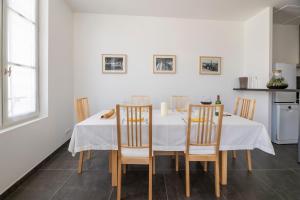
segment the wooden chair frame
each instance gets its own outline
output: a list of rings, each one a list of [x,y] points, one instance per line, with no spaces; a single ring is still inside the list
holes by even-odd
[[[86,97],[82,97],[84,98],[79,98],[75,100],[75,107],[77,119],[77,122],[80,122],[86,119],[90,116],[89,107],[88,98]],[[82,173],[83,164],[84,156],[84,151],[81,151],[80,154],[78,162],[78,167],[77,171],[79,174]],[[88,160],[91,159],[91,154],[92,154],[90,150],[88,151],[87,152],[87,158]]]
[[[80,122],[84,120],[89,117],[90,113],[89,111],[89,107],[88,98],[86,97],[82,97],[84,98],[79,98],[75,100],[75,107],[77,118],[77,122]]]
[[[238,97],[237,96],[234,107],[234,113],[232,114],[238,115],[239,107],[241,102],[241,107],[240,111],[239,116],[250,120],[253,120],[256,107],[256,100],[254,99],[250,99]],[[252,163],[251,152],[250,150],[246,150],[246,156],[248,171],[251,172],[252,172]],[[233,159],[236,159],[237,157],[236,151],[233,151]]]
[[[136,105],[140,106],[145,105],[150,105],[151,103],[151,97],[149,96],[138,95],[134,95],[132,96],[131,97],[131,105]]]
[[[118,142],[118,163],[117,172],[118,176],[117,193],[117,200],[121,200],[122,169],[122,165],[130,165],[134,164],[141,165],[149,165],[149,184],[148,188],[149,192],[149,200],[153,199],[152,198],[152,153],[153,155],[152,148],[152,105],[137,106],[131,105],[116,105],[117,124]],[[149,152],[148,157],[140,157],[122,156],[122,148],[129,148],[134,151],[135,149],[148,148]],[[143,122],[142,113],[148,113],[148,145],[143,144],[142,139],[143,135],[142,130],[142,124]],[[121,117],[120,108],[125,110],[127,144],[122,144],[122,121]]]
[[[190,101],[190,98],[187,96],[173,96],[170,98],[170,102],[172,109],[175,109],[176,111],[183,112],[187,112],[188,110],[188,105]],[[174,156],[175,158],[175,171],[178,172],[179,170],[179,155],[185,155],[181,152],[173,151],[165,152],[167,151],[156,151],[154,152],[153,161],[153,174],[156,174],[155,163],[155,157],[158,156]],[[186,104],[183,109],[178,103],[178,101],[185,101],[185,105]]]
[[[190,169],[189,164],[191,161],[214,162],[215,170],[215,193],[216,197],[220,197],[220,187],[219,156],[219,150],[221,135],[222,124],[224,105],[189,105],[188,116],[188,126],[186,138],[185,165],[186,163],[186,196],[190,198]],[[215,150],[213,154],[190,154],[190,146],[203,147],[213,147]],[[196,142],[191,144],[191,133],[192,123],[197,123],[197,129]],[[199,112],[198,120],[192,119],[192,111],[198,108]],[[220,110],[217,118],[217,125],[214,125],[214,116],[216,107]],[[213,129],[215,130],[215,134],[212,133]]]
[[[179,112],[187,112],[188,110],[188,106],[190,103],[190,97],[186,96],[172,96],[170,100],[171,108],[174,109]]]

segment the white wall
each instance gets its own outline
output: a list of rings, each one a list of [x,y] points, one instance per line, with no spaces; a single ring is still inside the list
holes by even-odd
[[[270,74],[272,65],[272,30],[272,8],[267,8],[262,11],[245,22],[244,27],[244,74],[248,76],[258,76],[262,84],[262,87],[266,88],[266,84],[270,78]],[[262,122],[270,131],[271,119],[270,121],[271,113],[271,101],[270,94],[266,92],[245,92],[244,95],[256,99],[257,101],[255,120]]]
[[[160,101],[167,101],[171,95],[186,95],[194,97],[195,102],[199,102],[201,96],[210,96],[214,102],[216,95],[220,93],[222,101],[226,105],[226,110],[231,111],[233,106],[235,93],[233,92],[234,80],[242,73],[243,57],[243,22],[233,22],[168,18],[166,18],[108,15],[75,13],[74,18],[74,85],[75,97],[87,96],[90,100],[91,112],[95,113],[102,109],[114,107],[116,103],[121,103],[129,99],[130,95],[151,95],[154,106],[158,106]],[[101,54],[114,54],[128,54],[128,73],[124,75],[114,75],[102,74]],[[177,73],[173,75],[157,75],[152,73],[152,54],[173,54],[177,56]],[[199,75],[198,63],[200,55],[223,57],[222,76]]]
[[[299,62],[299,26],[297,25],[283,25],[275,24],[273,27],[273,63],[281,63],[298,64]]]
[[[72,23],[73,16],[70,9],[63,0],[40,0],[42,22],[41,23],[42,44],[41,63],[42,77],[41,81],[43,90],[48,89],[48,100],[44,90],[40,95],[44,95],[42,99],[42,104],[43,114],[47,115],[46,103],[48,102],[48,116],[31,124],[0,134],[0,158],[1,162],[0,167],[0,195],[9,187],[64,143],[71,136],[65,134],[65,130],[71,128],[73,124],[73,93],[72,42],[73,44],[72,36],[73,32]],[[45,65],[48,65],[48,81],[46,75],[47,71]],[[48,53],[48,64],[47,61],[47,51]],[[47,34],[49,37],[47,40]]]

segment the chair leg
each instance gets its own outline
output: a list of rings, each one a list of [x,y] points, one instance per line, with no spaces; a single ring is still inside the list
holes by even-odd
[[[78,164],[78,171],[77,169],[78,174],[81,174],[82,172],[83,165],[84,151],[81,151],[80,154]]]
[[[123,168],[123,173],[125,176],[126,172],[126,165],[124,163]]]
[[[152,158],[153,162],[152,160],[153,164],[152,162],[153,168],[153,175],[157,174],[156,173],[155,160],[155,156],[153,156]]]
[[[190,197],[190,173],[189,164],[188,155],[186,155],[185,158],[185,163],[186,171],[185,169],[186,181],[186,197]]]
[[[180,171],[179,170],[179,153],[177,152],[175,152],[175,161],[176,163],[175,164],[176,172]]]
[[[88,150],[87,157],[88,160],[92,159],[91,158],[92,151],[90,150]]]
[[[252,172],[252,164],[251,151],[250,150],[246,150],[246,156],[248,167],[248,171],[251,172]]]
[[[223,185],[227,185],[227,181],[228,171],[227,172],[228,166],[227,160],[228,158],[228,152],[226,151],[222,151],[220,152],[219,163],[220,161],[220,157],[221,159],[221,184]]]
[[[149,199],[150,200],[152,200],[152,179],[153,173],[152,169],[153,171],[153,166],[152,159],[150,159],[149,168],[149,181],[148,185],[149,183],[148,187],[148,191],[149,195],[148,193]]]
[[[233,151],[232,152],[232,158],[235,159],[237,158],[237,154],[235,150]]]
[[[121,168],[122,169],[121,161],[119,158],[118,163],[118,173],[117,171],[118,177],[117,192],[117,200],[120,200],[121,198],[121,189],[122,179],[121,181],[122,176],[122,172]]]
[[[112,182],[112,186],[115,187],[117,186],[118,182],[118,151],[116,150],[112,150],[111,153],[112,157],[111,155],[112,176],[111,174]]]
[[[204,167],[204,172],[207,172],[208,170],[208,162],[207,161],[204,161],[203,165],[204,163],[203,169]]]
[[[220,177],[219,172],[220,174],[219,165],[219,158],[217,158],[217,160],[215,162],[215,167],[214,165],[215,171],[215,194],[218,199],[220,196],[220,179],[219,175]]]

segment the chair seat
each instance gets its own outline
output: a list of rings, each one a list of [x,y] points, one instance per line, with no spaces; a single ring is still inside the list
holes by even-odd
[[[149,157],[149,148],[129,148],[123,147],[121,152],[122,156],[127,157]],[[153,155],[153,152],[152,153]]]
[[[195,146],[191,145],[189,148],[189,154],[194,155],[211,155],[216,154],[216,151],[214,146]]]

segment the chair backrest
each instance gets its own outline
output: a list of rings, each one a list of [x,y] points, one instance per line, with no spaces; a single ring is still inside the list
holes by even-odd
[[[138,106],[145,105],[149,105],[151,104],[151,100],[150,96],[142,96],[135,95],[131,96],[131,104],[134,105],[140,105]]]
[[[198,146],[215,147],[215,153],[217,154],[219,151],[220,142],[222,125],[224,105],[189,105],[188,116],[188,126],[186,144],[186,150],[188,154],[190,146]],[[219,114],[215,117],[214,116],[217,109]]]
[[[84,97],[85,98],[79,98],[75,100],[75,108],[77,116],[77,122],[81,122],[82,121],[89,117],[89,107],[88,98]]]
[[[238,97],[235,99],[235,101],[233,113],[234,115],[238,115],[239,106],[240,100],[242,98]]]
[[[239,109],[240,111],[239,116],[240,116],[247,119],[252,120],[253,120],[256,107],[256,100],[254,99],[250,99],[237,97],[236,100],[234,108],[234,114],[237,115],[238,115]],[[241,102],[241,107],[238,105],[240,105]],[[240,109],[238,108],[240,107]]]
[[[145,105],[141,106],[131,105],[116,105],[117,124],[118,142],[119,157],[123,148],[149,148],[149,157],[153,156],[152,155],[152,105]]]
[[[171,106],[172,110],[175,110],[179,112],[186,112],[188,111],[188,107],[190,102],[190,98],[187,96],[172,96],[171,99]]]

